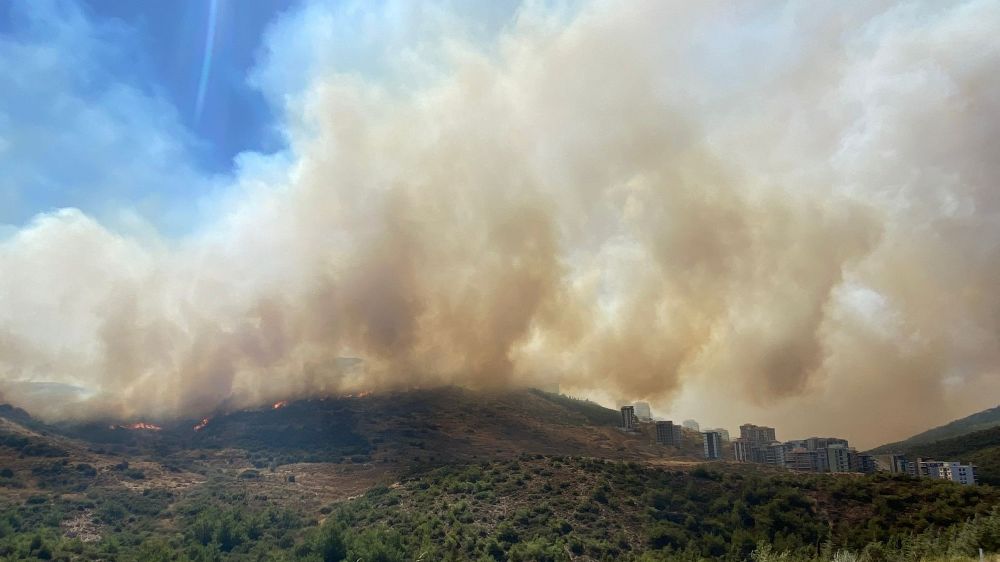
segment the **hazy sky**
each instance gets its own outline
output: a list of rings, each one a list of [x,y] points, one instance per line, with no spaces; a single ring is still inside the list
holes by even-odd
[[[479,387],[559,383],[566,392],[607,401],[645,399],[662,415],[732,428],[743,422],[774,424],[781,438],[837,434],[864,446],[902,437],[1000,402],[1000,149],[997,145],[1000,96],[1000,6],[993,2],[472,2],[82,1],[7,2],[0,6],[0,333],[0,383],[5,398],[47,417],[118,415],[137,417],[188,415],[319,392],[455,384]]]

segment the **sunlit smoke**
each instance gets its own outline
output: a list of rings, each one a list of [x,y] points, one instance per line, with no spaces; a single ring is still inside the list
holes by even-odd
[[[713,424],[794,423],[799,432],[894,438],[926,426],[929,411],[941,420],[996,401],[1000,358],[1000,161],[995,157],[1000,109],[999,5],[992,1],[936,5],[762,5],[668,2],[590,3],[569,18],[532,3],[486,48],[445,26],[383,66],[410,70],[414,54],[434,53],[433,69],[405,81],[318,65],[305,92],[286,98],[287,168],[277,159],[245,160],[215,221],[183,241],[121,235],[73,209],[42,215],[0,245],[0,370],[7,381],[52,381],[87,388],[87,397],[55,402],[4,386],[5,398],[47,417],[206,415],[221,406],[259,406],[310,395],[454,384],[478,388],[554,384],[573,394],[649,400],[661,411],[678,404]]]

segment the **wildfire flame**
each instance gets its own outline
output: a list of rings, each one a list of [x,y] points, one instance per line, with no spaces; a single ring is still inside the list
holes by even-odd
[[[271,408],[276,410],[285,407],[289,403],[285,400],[280,400],[282,401],[275,402]]]
[[[132,424],[126,425],[110,426],[114,429],[139,430],[154,431],[161,431],[162,427],[150,423],[144,422],[137,422]]]
[[[204,418],[197,424],[193,427],[194,432],[195,431],[200,431],[206,427],[209,423],[210,422],[210,418]]]

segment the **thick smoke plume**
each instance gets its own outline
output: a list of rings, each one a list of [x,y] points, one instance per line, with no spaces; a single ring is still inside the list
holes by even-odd
[[[290,163],[275,174],[242,167],[214,222],[180,241],[149,234],[121,234],[72,209],[43,215],[0,243],[0,376],[7,399],[47,417],[199,415],[223,404],[244,405],[314,393],[454,384],[476,387],[559,384],[568,393],[651,400],[666,413],[671,405],[718,424],[751,421],[785,424],[785,433],[838,433],[873,444],[999,401],[1000,317],[1000,6],[996,2],[762,6],[655,1],[590,4],[569,15],[530,5],[486,48],[455,33],[418,34],[387,68],[409,68],[415,55],[430,67],[399,78],[317,65],[304,92],[285,98]],[[38,389],[41,380],[82,389],[60,399]]]

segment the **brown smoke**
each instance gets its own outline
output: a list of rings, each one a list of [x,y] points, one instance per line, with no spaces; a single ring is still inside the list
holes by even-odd
[[[1000,160],[996,159],[1000,102],[1000,6],[984,1],[924,9],[914,6],[756,7],[655,1],[589,5],[567,21],[527,7],[485,52],[446,34],[414,39],[445,51],[438,73],[402,88],[324,67],[286,109],[293,164],[276,184],[241,171],[214,225],[179,242],[119,235],[72,209],[44,216],[0,244],[0,371],[8,398],[44,416],[202,414],[221,404],[258,404],[317,392],[454,384],[476,387],[556,383],[573,393],[642,399],[731,425],[744,421],[785,424],[785,433],[838,433],[873,444],[997,402],[1000,343]],[[55,381],[86,390],[74,400],[52,401],[23,390],[25,381]]]

